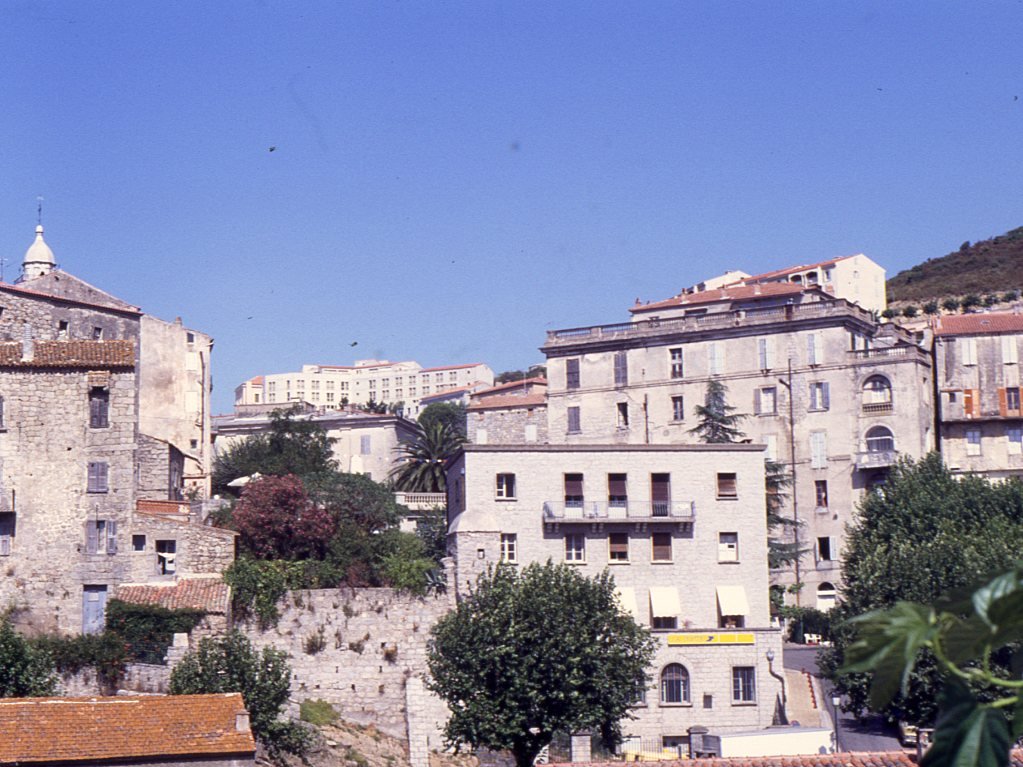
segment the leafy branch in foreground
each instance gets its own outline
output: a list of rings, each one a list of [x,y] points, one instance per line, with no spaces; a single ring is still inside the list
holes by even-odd
[[[872,672],[870,699],[873,708],[884,707],[900,689],[904,692],[921,651],[927,650],[935,659],[943,681],[933,742],[920,767],[1007,767],[1011,744],[1023,736],[1023,577],[1023,563],[1019,565],[973,589],[961,590],[937,601],[935,607],[901,601],[888,609],[869,612],[849,621],[859,628],[859,639],[848,648],[843,672]],[[1003,667],[1011,668],[1011,678],[1007,678]]]

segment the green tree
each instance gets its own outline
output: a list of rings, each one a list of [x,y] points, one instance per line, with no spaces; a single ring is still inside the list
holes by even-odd
[[[731,443],[739,441],[745,436],[739,428],[741,422],[747,416],[734,412],[738,409],[727,404],[727,386],[715,378],[707,383],[704,404],[695,406],[695,414],[698,420],[697,425],[689,431],[695,434],[705,443]]]
[[[804,551],[800,548],[798,540],[794,541],[786,540],[798,524],[790,517],[783,516],[781,512],[787,501],[792,483],[792,476],[785,464],[767,459],[765,463],[765,498],[767,510],[768,542],[768,559],[770,568],[780,568],[794,563]]]
[[[962,299],[961,306],[964,311],[980,306],[982,304],[982,300],[980,296],[976,294],[969,294]]]
[[[446,488],[446,473],[448,462],[458,455],[465,440],[463,436],[440,421],[431,423],[426,428],[419,428],[413,441],[402,444],[399,448],[401,455],[399,464],[392,471],[391,476],[398,490],[409,492],[444,492]]]
[[[38,648],[15,632],[8,615],[4,615],[0,620],[0,697],[38,697],[52,695],[56,685],[56,677],[53,663],[47,653]]]
[[[866,494],[848,536],[843,561],[842,601],[835,609],[835,624],[872,610],[886,609],[904,600],[930,604],[945,592],[965,585],[986,573],[1009,568],[1023,546],[1023,483],[1012,481],[994,484],[976,476],[953,477],[937,454],[930,454],[919,462],[903,461],[893,468],[883,488]],[[904,690],[878,711],[889,719],[927,725],[934,722],[939,685],[938,670],[933,654],[923,652]],[[848,698],[847,709],[857,712],[872,708],[867,675],[841,671],[848,648],[859,639],[857,624],[843,624],[835,630],[833,646],[820,654],[820,664]]]
[[[328,437],[319,425],[307,420],[296,420],[297,410],[276,410],[271,414],[268,432],[253,435],[220,453],[213,461],[213,492],[228,492],[228,483],[240,477],[250,476],[255,473],[280,476],[292,474],[302,477],[336,471],[336,463],[333,457],[332,445],[335,440]]]
[[[433,403],[424,408],[417,421],[420,427],[425,430],[430,429],[434,423],[440,423],[458,434],[464,439],[467,434],[467,413],[466,406],[461,403]]]
[[[960,300],[954,297],[950,297],[945,299],[941,303],[942,307],[947,311],[952,312],[958,311],[960,307]]]
[[[922,767],[1006,767],[1010,762],[1010,746],[1023,735],[1023,683],[1018,672],[1023,665],[1023,565],[1017,564],[1007,572],[983,579],[975,586],[952,593],[929,604],[900,601],[887,610],[875,610],[851,619],[860,638],[848,648],[846,673],[871,673],[871,702],[877,708],[885,707],[899,691],[908,695],[916,664],[923,653],[935,659],[941,688],[933,743],[921,762]]]
[[[236,631],[220,639],[203,638],[196,651],[189,652],[173,670],[170,682],[170,695],[240,692],[249,713],[253,735],[275,758],[284,753],[303,754],[309,742],[309,732],[298,723],[282,720],[281,713],[289,695],[291,676],[286,654],[267,646],[258,653],[245,636]]]
[[[246,485],[233,509],[233,520],[241,536],[241,544],[258,557],[287,559],[322,558],[322,552],[335,532],[336,520],[329,510],[311,500],[300,479],[293,475],[280,476],[267,476]]]
[[[908,305],[902,309],[902,316],[910,319],[916,317],[919,312],[918,308],[913,305]]]
[[[896,310],[890,307],[885,309],[881,312],[881,316],[886,319],[893,319],[897,314]]]
[[[444,730],[448,744],[511,750],[519,767],[530,767],[537,754],[559,733],[589,729],[598,730],[609,747],[621,740],[620,720],[627,716],[638,691],[648,684],[647,670],[656,646],[649,633],[618,606],[613,579],[607,571],[590,580],[566,565],[530,564],[521,571],[503,564],[481,576],[474,590],[434,626],[429,650],[430,688],[447,702],[452,714]]]
[[[546,365],[542,364],[531,365],[527,370],[513,370],[505,371],[495,376],[495,384],[509,383],[535,377],[546,378]]]
[[[924,304],[923,309],[924,313],[928,315],[937,315],[939,308],[939,303],[935,300],[930,300]]]

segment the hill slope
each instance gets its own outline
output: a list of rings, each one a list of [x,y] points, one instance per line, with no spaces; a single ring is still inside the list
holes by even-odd
[[[999,236],[972,244],[966,243],[957,251],[941,257],[930,259],[892,277],[887,283],[888,301],[917,301],[945,296],[997,292],[1023,287],[1023,226]]]

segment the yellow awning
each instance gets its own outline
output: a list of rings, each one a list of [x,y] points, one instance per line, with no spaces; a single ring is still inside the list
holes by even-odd
[[[717,586],[717,596],[720,613],[723,616],[745,616],[749,614],[749,606],[744,587],[740,585],[732,585],[728,586]]]
[[[620,608],[625,612],[630,613],[637,622],[640,618],[634,589],[630,587],[620,587],[616,586],[616,591]]]
[[[677,589],[674,587],[650,587],[650,597],[651,613],[652,617],[664,618],[676,617],[681,614],[681,608]]]

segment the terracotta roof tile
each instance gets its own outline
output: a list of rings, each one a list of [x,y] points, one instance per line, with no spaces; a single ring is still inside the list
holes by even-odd
[[[523,395],[517,394],[509,394],[489,396],[478,400],[472,400],[466,409],[476,411],[494,408],[519,407],[532,407],[541,406],[546,403],[546,391],[539,391]]]
[[[230,597],[230,589],[224,581],[218,578],[186,578],[173,582],[153,584],[127,584],[118,586],[113,597],[122,601],[137,604],[157,605],[169,609],[181,609],[186,608],[203,610],[210,613],[227,614]]]
[[[778,269],[744,278],[736,281],[736,283],[749,284],[764,280],[768,280],[788,275],[792,273],[804,271],[815,268],[825,268],[831,266],[840,261],[853,257],[855,256],[841,256],[814,263],[789,267],[788,268]]]
[[[36,341],[33,345],[33,358],[29,360],[22,360],[22,342],[8,342],[0,343],[0,367],[103,368],[133,368],[135,364],[135,351],[134,342],[130,340],[104,340],[100,341],[69,340],[65,341]]]
[[[87,698],[28,698],[0,699],[0,764],[29,764],[43,762],[94,763],[101,760],[140,759],[148,757],[222,755],[251,756],[256,750],[251,730],[238,731],[237,716],[245,711],[241,695],[237,693],[204,695],[91,697]]]
[[[934,325],[934,333],[938,336],[965,335],[982,335],[1011,332],[1023,332],[1023,315],[1012,312],[992,312],[986,313],[942,316],[936,319]]]
[[[629,311],[635,313],[665,308],[750,299],[775,297],[813,291],[824,292],[817,286],[806,286],[784,282],[753,285],[731,285],[722,288],[687,294],[683,294],[658,302],[630,307]]]
[[[156,514],[163,514],[188,515],[190,511],[190,503],[186,501],[160,500],[136,499],[136,510]]]

